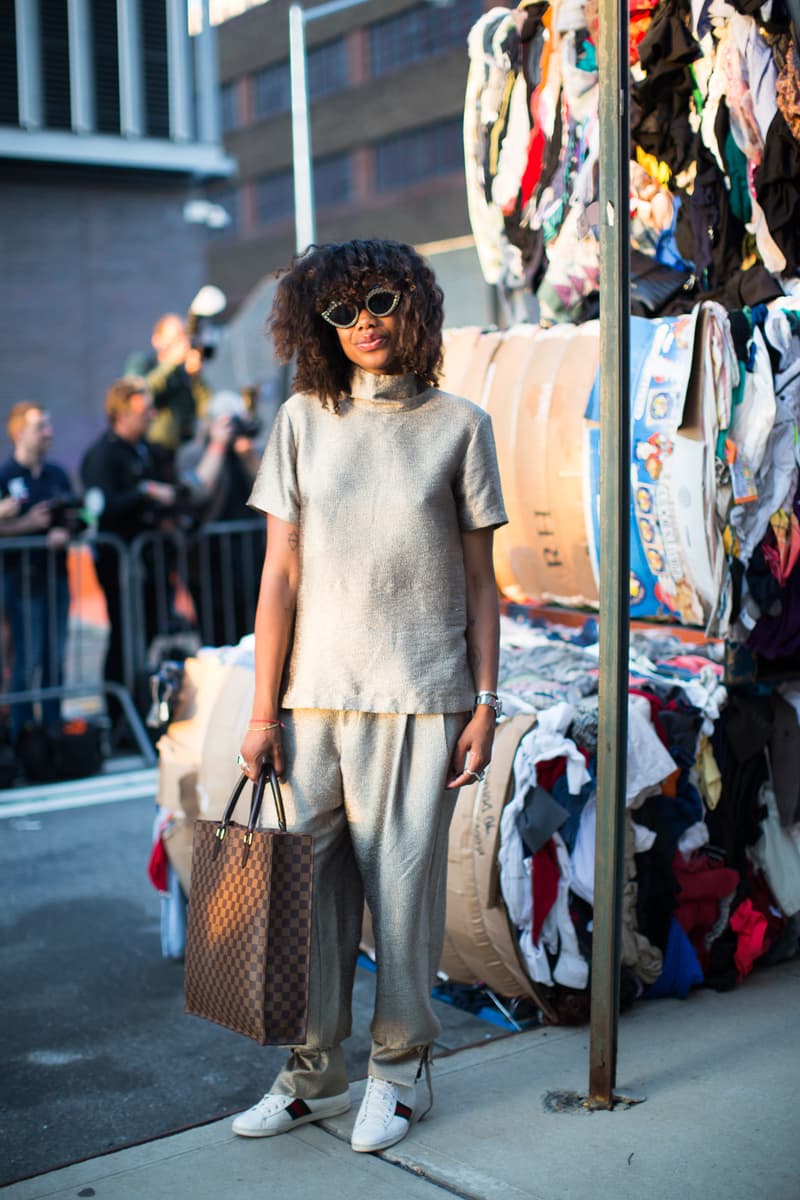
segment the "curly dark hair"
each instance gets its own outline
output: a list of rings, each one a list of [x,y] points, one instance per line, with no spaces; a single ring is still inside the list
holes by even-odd
[[[401,369],[415,374],[422,387],[437,385],[442,362],[443,295],[430,268],[411,246],[398,242],[375,239],[313,245],[301,256],[297,256],[281,276],[268,325],[278,359],[285,363],[296,357],[296,372],[293,383],[295,390],[316,394],[324,405],[338,412],[340,400],[348,394],[353,366],[342,349],[336,331],[320,315],[333,301],[356,300],[360,305],[369,289],[379,284],[400,291],[398,351]]]

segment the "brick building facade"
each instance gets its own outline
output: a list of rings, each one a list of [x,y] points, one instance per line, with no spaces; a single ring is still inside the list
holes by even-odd
[[[102,402],[107,385],[120,373],[131,350],[147,347],[154,318],[166,310],[185,310],[204,279],[205,228],[186,222],[184,208],[210,177],[227,175],[234,168],[219,144],[215,34],[207,20],[196,39],[188,35],[187,0],[0,0],[0,170],[0,252],[4,302],[0,336],[0,415],[21,399],[39,400],[52,411],[56,429],[54,455],[74,470],[83,449],[103,425]]]
[[[417,244],[432,257],[444,287],[450,323],[491,319],[491,295],[480,277],[467,214],[463,161],[463,104],[468,65],[466,40],[468,31],[487,6],[482,0],[455,0],[447,4],[418,0],[370,0],[326,17],[306,20],[307,62],[317,241],[338,241],[356,237],[385,236]],[[210,237],[207,275],[227,293],[236,308],[261,281],[289,260],[295,249],[289,49],[289,0],[270,0],[222,24],[218,30],[223,141],[226,149],[238,164],[238,175],[208,192],[229,212],[231,224]]]

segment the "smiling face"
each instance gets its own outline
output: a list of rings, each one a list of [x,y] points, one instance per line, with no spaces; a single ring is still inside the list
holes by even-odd
[[[399,374],[403,369],[397,359],[397,343],[399,332],[399,316],[394,312],[387,316],[377,317],[362,307],[355,325],[349,328],[336,330],[341,347],[348,360],[368,373],[377,374]]]

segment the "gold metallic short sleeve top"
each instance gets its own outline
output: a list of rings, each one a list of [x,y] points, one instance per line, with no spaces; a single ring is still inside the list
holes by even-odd
[[[338,415],[308,394],[293,394],[278,412],[249,501],[252,507],[300,527],[300,579],[293,641],[285,679],[283,706],[399,713],[455,712],[472,709],[474,686],[467,659],[466,599],[461,532],[506,524],[491,419],[470,401],[431,388],[419,393],[414,376],[373,376],[356,370],[350,398],[341,402]]]

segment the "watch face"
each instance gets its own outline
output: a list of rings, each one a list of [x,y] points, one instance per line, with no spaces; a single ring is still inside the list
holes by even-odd
[[[502,702],[496,697],[490,693],[479,693],[476,699],[476,704],[480,703],[485,704],[493,709],[497,719],[502,714]]]

